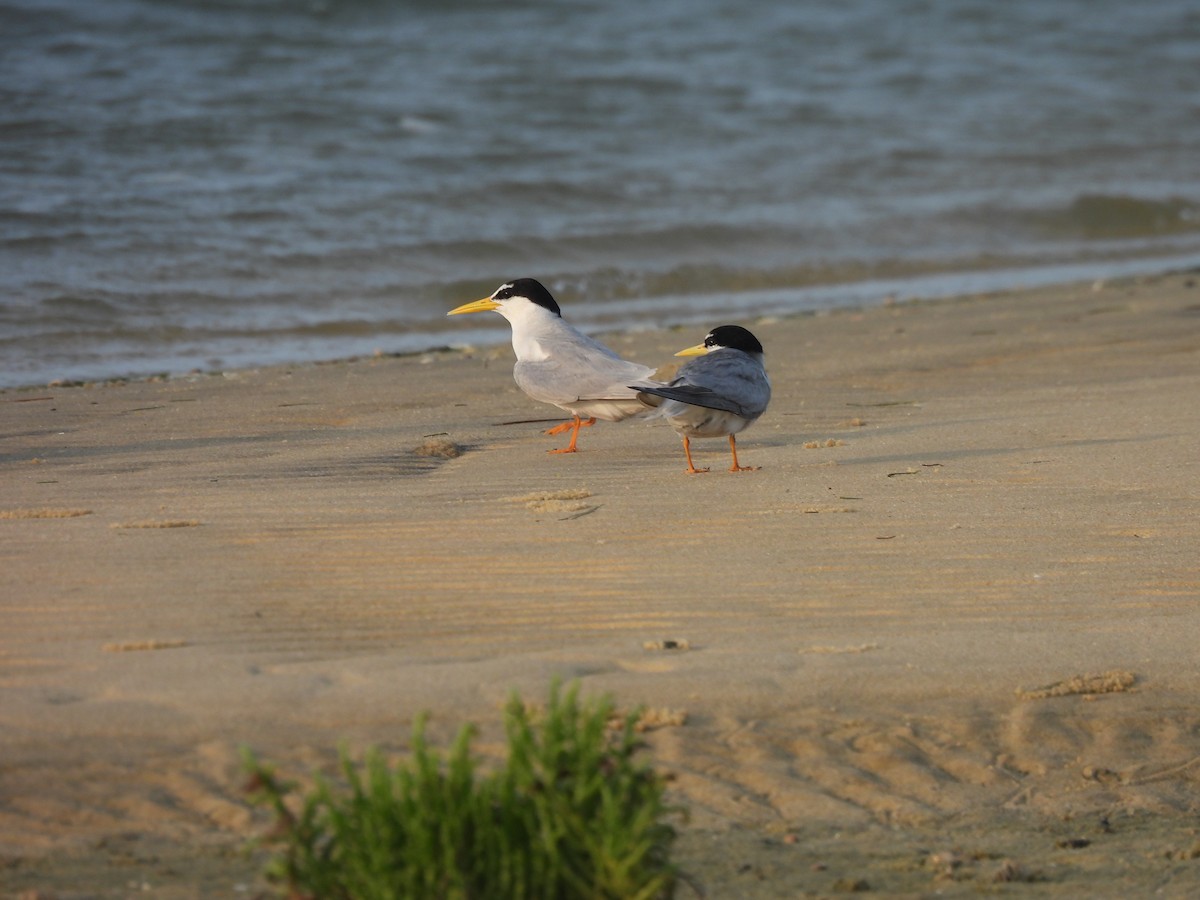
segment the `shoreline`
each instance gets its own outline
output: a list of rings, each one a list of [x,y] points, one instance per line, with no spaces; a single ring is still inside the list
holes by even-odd
[[[785,273],[772,269],[746,274],[755,286],[727,271],[736,283],[716,282],[700,293],[692,283],[684,292],[667,290],[662,283],[644,299],[609,299],[589,303],[568,290],[560,295],[572,323],[589,333],[650,332],[702,324],[714,315],[737,319],[770,317],[791,318],[837,311],[861,311],[897,302],[934,302],[955,297],[1054,288],[1127,279],[1193,274],[1200,269],[1200,254],[1184,248],[1165,256],[1161,247],[1110,257],[1101,249],[1062,258],[1053,255],[926,260],[891,259],[872,262],[831,263],[827,269]],[[233,351],[230,363],[210,364],[232,353],[217,346],[187,352],[194,362],[204,355],[211,363],[173,372],[165,361],[174,358],[166,345],[156,363],[144,363],[141,373],[87,377],[64,376],[0,387],[0,393],[54,387],[209,376],[280,366],[327,365],[378,357],[397,357],[502,346],[508,344],[508,327],[485,322],[449,327],[439,318],[425,322],[439,328],[422,331],[374,331],[368,338],[323,337],[318,329],[302,326],[303,340],[274,335],[270,343],[279,348],[257,357],[244,350]],[[327,351],[293,352],[297,346],[314,343]],[[334,329],[349,324],[361,331],[366,324],[355,319],[352,323],[325,323]],[[490,283],[476,290],[486,292],[495,287]],[[563,276],[551,275],[548,284]]]
[[[431,738],[443,742],[466,720],[478,721],[492,753],[499,707],[512,688],[537,701],[554,675],[633,705],[686,712],[686,722],[646,733],[652,753],[692,812],[684,849],[706,884],[761,897],[832,889],[858,865],[874,891],[977,890],[994,873],[972,851],[1017,859],[1047,897],[1130,893],[1152,876],[1182,897],[1200,883],[1193,857],[1200,732],[1193,636],[1200,631],[1196,454],[1200,428],[1200,290],[1192,273],[746,321],[764,343],[775,395],[765,416],[738,440],[739,458],[761,472],[720,472],[721,440],[692,445],[710,475],[686,477],[677,437],[667,427],[601,423],[580,436],[580,454],[556,457],[532,420],[554,416],[515,389],[509,347],[267,367],[212,376],[43,389],[49,400],[0,392],[0,538],[5,614],[0,856],[11,863],[0,879],[21,889],[71,890],[70,878],[130,880],[129,857],[176,896],[219,873],[224,855],[257,827],[239,795],[237,748],[244,744],[296,774],[331,765],[338,741],[402,751],[413,715],[431,709]],[[654,365],[703,335],[706,326],[606,335],[617,353]],[[912,861],[948,822],[970,843],[953,873]],[[753,888],[703,848],[722,840],[756,873]],[[1102,860],[1145,846],[1124,876]],[[1071,830],[1090,841],[1075,854],[1053,844]],[[1110,692],[1071,678],[1115,672]],[[175,881],[140,853],[188,870]],[[844,833],[853,852],[839,857],[831,835]],[[687,642],[684,650],[645,649],[662,641]]]

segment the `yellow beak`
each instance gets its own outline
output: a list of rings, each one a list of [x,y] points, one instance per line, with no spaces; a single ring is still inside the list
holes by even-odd
[[[682,350],[674,354],[677,357],[685,357],[705,355],[710,350],[702,343]]]
[[[500,304],[489,297],[467,303],[455,308],[447,313],[447,316],[485,311],[490,311],[498,309]]]

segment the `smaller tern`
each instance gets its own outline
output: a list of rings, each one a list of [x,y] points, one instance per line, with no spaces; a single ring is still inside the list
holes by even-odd
[[[550,428],[545,433],[556,434],[571,430],[569,445],[548,451],[552,453],[574,453],[580,429],[594,424],[596,420],[618,421],[634,416],[654,413],[649,403],[638,399],[638,389],[627,387],[634,381],[649,378],[655,371],[649,367],[624,360],[604,345],[582,333],[563,320],[559,306],[547,289],[535,279],[523,278],[501,285],[491,296],[459,306],[446,315],[455,315],[493,310],[510,322],[516,362],[513,371],[514,379],[523,392],[537,401],[554,405],[572,414],[573,421]]]
[[[763,360],[763,347],[753,334],[741,326],[725,325],[713,329],[700,344],[681,351],[674,355],[700,357],[684,364],[671,381],[664,383],[644,380],[630,385],[645,403],[657,406],[657,416],[663,418],[681,435],[690,475],[709,471],[694,466],[690,451],[690,438],[728,436],[732,457],[731,472],[750,471],[759,467],[741,466],[738,461],[735,436],[756,421],[767,408],[771,391]]]

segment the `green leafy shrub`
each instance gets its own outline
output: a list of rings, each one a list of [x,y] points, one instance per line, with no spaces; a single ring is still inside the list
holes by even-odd
[[[505,710],[509,757],[493,772],[480,774],[469,751],[474,728],[464,725],[445,759],[426,744],[424,717],[415,722],[410,760],[391,767],[377,750],[368,751],[360,766],[342,752],[343,787],[320,777],[294,810],[287,800],[297,786],[279,781],[273,770],[246,753],[254,801],[273,809],[278,823],[268,842],[283,846],[268,874],[296,897],[390,900],[397,898],[586,898],[630,899],[672,897],[678,874],[668,857],[675,832],[663,819],[677,811],[665,804],[663,780],[636,757],[642,745],[635,735],[636,712],[622,720],[614,732],[614,710],[609,698],[581,703],[576,684],[563,693],[555,684],[544,712],[534,715],[515,694]]]

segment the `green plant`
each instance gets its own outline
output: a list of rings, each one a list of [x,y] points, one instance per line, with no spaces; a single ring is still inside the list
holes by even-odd
[[[424,716],[414,724],[410,760],[391,767],[377,750],[368,750],[361,765],[340,753],[344,786],[319,777],[294,811],[288,800],[297,786],[279,781],[273,770],[246,753],[254,801],[273,809],[278,823],[268,842],[283,845],[268,874],[297,897],[391,900],[395,898],[513,898],[646,900],[673,896],[677,873],[668,856],[676,832],[664,819],[676,810],[665,804],[663,779],[637,758],[641,744],[635,735],[636,712],[617,721],[609,698],[581,702],[577,683],[564,692],[554,684],[545,711],[533,715],[515,693],[505,709],[508,758],[491,773],[479,773],[469,750],[474,728],[464,725],[445,759],[426,744]]]

